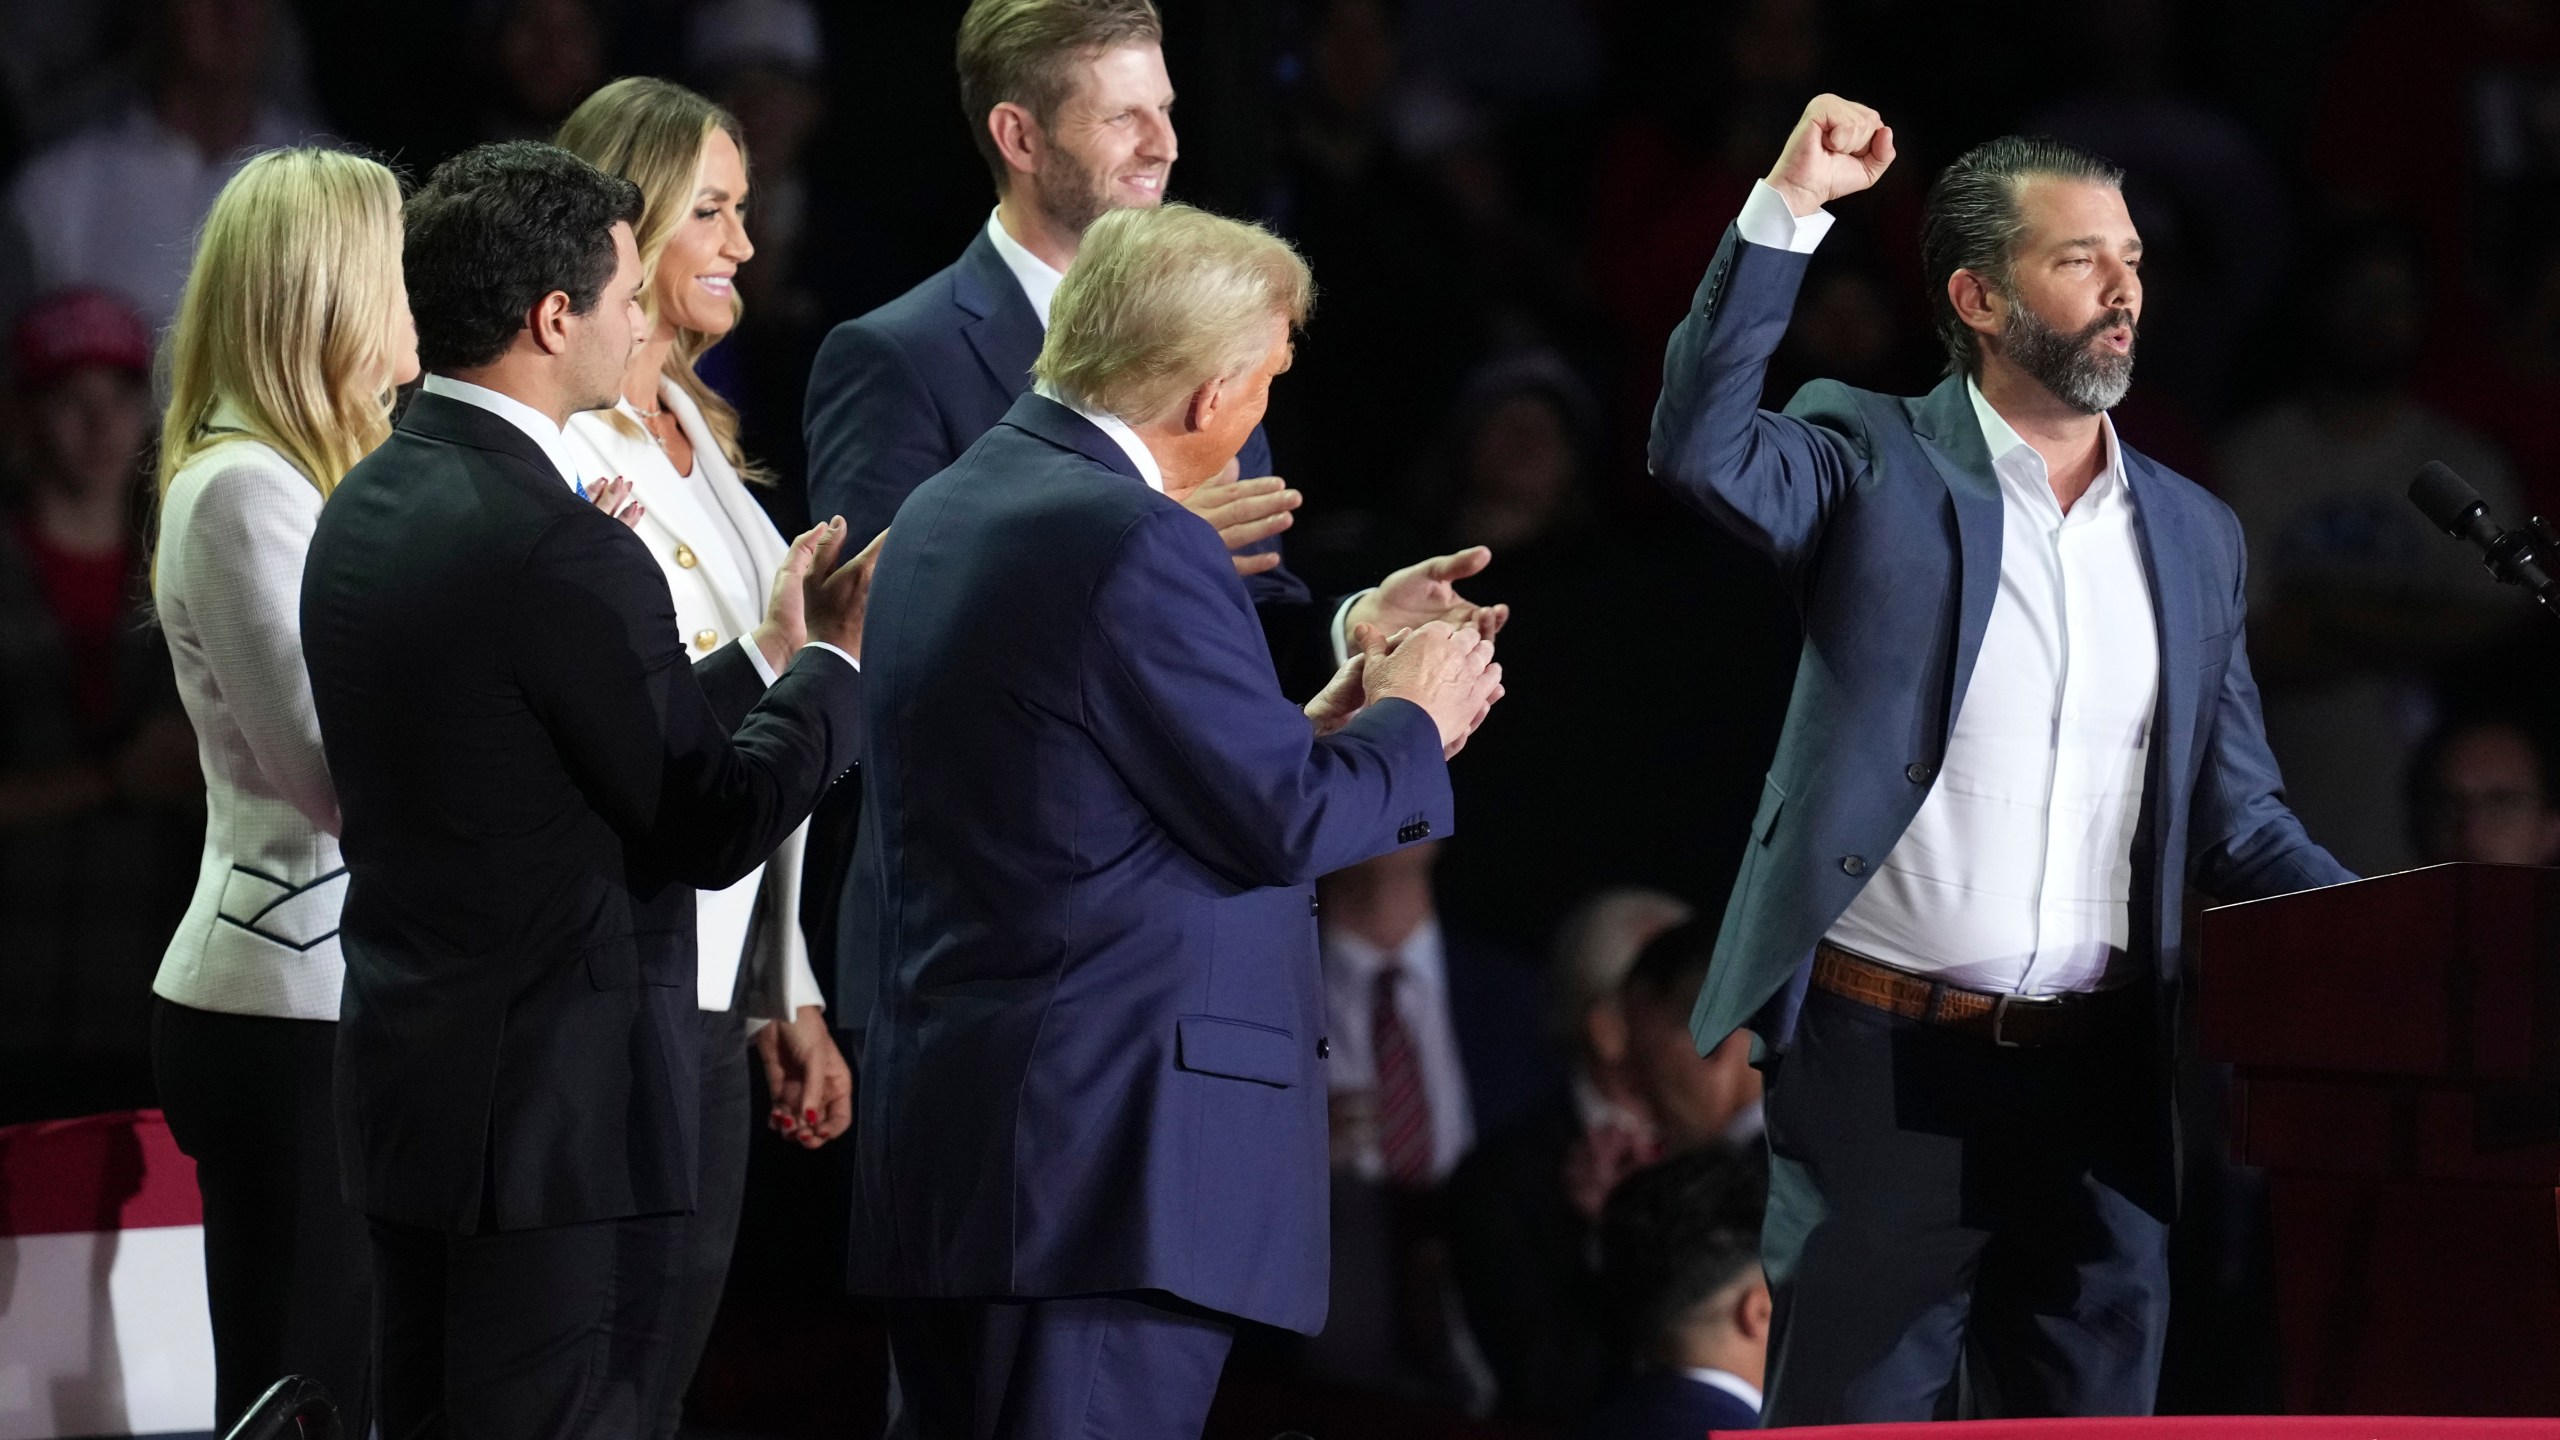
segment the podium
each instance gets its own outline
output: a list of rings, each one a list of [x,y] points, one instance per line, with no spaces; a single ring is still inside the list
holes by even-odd
[[[2560,869],[2450,864],[2205,911],[2201,928],[2199,1016],[2205,1057],[2235,1066],[2231,1122],[2235,1159],[2268,1172],[2285,1405],[2295,1414],[2560,1415]]]

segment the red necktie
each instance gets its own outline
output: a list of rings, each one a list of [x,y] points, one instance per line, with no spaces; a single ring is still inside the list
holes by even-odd
[[[1429,1100],[1424,1087],[1420,1056],[1396,1003],[1396,990],[1404,975],[1401,966],[1390,966],[1377,974],[1374,984],[1371,1041],[1375,1059],[1379,1145],[1386,1178],[1390,1184],[1407,1189],[1425,1189],[1433,1182],[1434,1139]]]

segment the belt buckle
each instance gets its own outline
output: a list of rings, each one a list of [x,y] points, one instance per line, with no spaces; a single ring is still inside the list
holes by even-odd
[[[2024,998],[2013,993],[2003,993],[1995,998],[1992,1009],[1990,1030],[1992,1043],[1998,1048],[2023,1048],[2022,1043],[2005,1037],[2005,1019],[2015,1002],[2019,1002]],[[2044,1002],[2030,1000],[2025,1003],[2033,1004]]]

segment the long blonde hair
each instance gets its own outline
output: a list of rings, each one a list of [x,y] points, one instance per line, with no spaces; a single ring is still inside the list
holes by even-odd
[[[660,319],[655,282],[656,268],[675,229],[692,211],[703,151],[715,130],[725,131],[738,147],[742,167],[747,156],[743,133],[736,119],[715,103],[685,87],[656,77],[627,77],[607,84],[578,106],[561,127],[555,143],[602,170],[633,182],[643,194],[643,213],[633,235],[647,282],[641,293],[642,308],[653,329]],[[745,456],[739,441],[740,420],[735,408],[697,375],[696,361],[723,337],[679,326],[662,373],[696,404],[719,451],[742,479],[770,485],[773,476]],[[637,427],[617,412],[608,412],[608,421],[639,439]],[[732,288],[732,323],[743,316],[743,302]]]
[[[224,186],[205,221],[163,357],[169,399],[159,448],[157,484],[161,504],[179,470],[211,447],[244,437],[272,446],[325,495],[390,432],[393,316],[401,301],[401,196],[396,176],[376,161],[340,151],[303,147],[267,152],[252,159]],[[226,402],[238,412],[240,425],[216,428],[214,415]]]

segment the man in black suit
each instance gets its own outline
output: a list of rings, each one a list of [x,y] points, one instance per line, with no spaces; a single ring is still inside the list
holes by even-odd
[[[675,1220],[695,1203],[694,889],[728,885],[765,859],[854,758],[859,715],[858,648],[869,557],[837,570],[841,521],[800,537],[764,626],[688,665],[661,572],[632,532],[590,503],[558,440],[568,414],[611,404],[640,328],[635,188],[547,145],[484,146],[445,164],[407,207],[405,268],[428,381],[390,440],[350,472],[323,512],[303,573],[303,638],[325,749],[340,796],[348,868],[337,1102],[347,1197],[373,1220],[380,1309],[379,1419],[384,1436],[631,1436],[654,1414],[665,1361]]]

